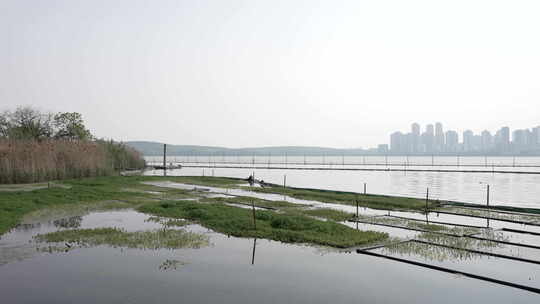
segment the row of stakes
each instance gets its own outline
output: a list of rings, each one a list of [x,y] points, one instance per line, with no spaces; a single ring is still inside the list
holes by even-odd
[[[426,188],[425,210],[426,218],[426,222],[429,222],[428,216],[429,212],[429,188]],[[487,184],[486,199],[486,205],[489,211],[490,195],[490,186],[491,185]],[[256,214],[255,209],[254,202],[252,199],[253,226],[254,224],[255,231],[256,229]],[[355,200],[356,204],[356,218],[360,217],[359,216],[359,200],[357,199]],[[283,185],[284,189],[286,187],[287,175],[283,175]],[[366,195],[367,193],[367,183],[364,183],[363,186],[364,189],[363,194]],[[255,178],[255,174],[253,171],[252,176],[254,180]],[[203,168],[202,175],[203,176],[205,176],[205,172]],[[212,177],[214,177],[214,170],[212,170]]]

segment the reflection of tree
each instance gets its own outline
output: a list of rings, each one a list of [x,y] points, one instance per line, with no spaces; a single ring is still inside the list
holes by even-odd
[[[41,227],[41,223],[27,223],[25,224],[21,224],[17,225],[15,229],[18,230],[27,231],[39,228]]]
[[[81,216],[75,216],[73,217],[68,218],[64,218],[57,220],[53,221],[54,226],[60,228],[77,228],[81,226],[82,218]]]

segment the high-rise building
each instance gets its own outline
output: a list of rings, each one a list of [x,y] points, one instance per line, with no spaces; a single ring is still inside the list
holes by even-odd
[[[481,150],[485,152],[491,150],[493,147],[493,137],[489,131],[488,130],[484,130],[481,134]]]
[[[513,132],[512,139],[512,145],[514,149],[519,149],[523,148],[527,146],[528,134],[528,130],[516,130]]]
[[[452,152],[458,152],[459,150],[459,136],[457,132],[456,131],[448,130],[445,135],[446,139],[445,151]]]
[[[433,152],[434,150],[434,128],[433,124],[428,124],[426,127],[426,131],[422,135],[422,143],[424,147],[425,152]]]
[[[420,125],[417,123],[413,123],[411,126],[411,133],[415,135],[420,135]]]
[[[510,131],[509,127],[503,127],[500,129],[502,140],[503,145],[508,146],[510,143]]]
[[[439,122],[437,122],[435,126],[435,149],[438,153],[439,152],[443,151],[445,144],[445,137],[443,131],[443,127],[441,123]]]
[[[410,143],[411,147],[410,148],[411,152],[415,153],[420,151],[421,149],[420,130],[420,125],[417,123],[413,123],[411,126]]]
[[[470,152],[474,150],[474,135],[473,131],[469,130],[467,130],[463,132],[463,150],[466,152]]]
[[[533,146],[537,147],[540,146],[540,126],[533,128],[532,132],[533,136],[532,134],[533,143],[532,141]]]
[[[497,131],[495,136],[494,139],[494,144],[497,151],[502,152],[506,152],[509,150],[510,146],[510,129],[507,127],[503,127]]]
[[[403,135],[402,133],[398,131],[391,134],[390,139],[390,150],[395,153],[397,153],[402,152],[404,148],[402,145],[403,139]]]
[[[417,123],[411,124],[410,133],[395,132],[391,134],[389,150],[393,153],[405,153],[409,154],[424,153],[428,153],[432,154],[445,152],[456,153],[470,153],[478,155],[478,153],[508,155],[527,154],[540,153],[540,126],[529,129],[516,130],[511,133],[509,127],[501,127],[494,135],[486,129],[476,136],[472,130],[466,130],[463,134],[462,142],[459,141],[460,137],[456,131],[450,130],[444,132],[442,123],[438,122],[435,125],[431,124],[426,125],[424,132],[421,133],[421,126]],[[386,150],[384,145],[378,147],[379,154]]]

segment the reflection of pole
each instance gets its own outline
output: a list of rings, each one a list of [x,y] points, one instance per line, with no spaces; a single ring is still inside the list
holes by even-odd
[[[286,185],[286,175],[284,175],[283,186],[285,189]]]
[[[252,258],[252,263],[250,264],[254,265],[255,256],[256,244],[257,239],[255,237],[254,239],[253,245]]]
[[[367,183],[364,183],[364,195],[368,194],[367,193]]]
[[[252,207],[253,221],[254,229],[257,230],[256,223],[256,213],[254,204],[254,200],[252,198]]]

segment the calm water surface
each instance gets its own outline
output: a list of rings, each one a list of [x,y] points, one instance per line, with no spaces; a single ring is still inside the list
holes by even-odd
[[[495,205],[501,205],[540,208],[540,175],[525,174],[497,173],[425,172],[344,171],[291,170],[283,169],[256,169],[210,168],[184,168],[180,169],[168,170],[168,175],[200,175],[210,175],[246,178],[255,171],[256,178],[272,183],[283,184],[284,176],[286,176],[286,184],[290,186],[361,192],[367,183],[367,193],[425,198],[428,187],[430,198],[435,199],[457,201],[481,204],[486,204],[486,195],[487,185],[490,184],[490,204]],[[163,175],[162,169],[147,172],[151,175]]]
[[[218,234],[196,225],[190,225],[186,229],[208,234],[212,246],[199,249],[153,250],[120,249],[103,246],[53,254],[30,252],[23,258],[7,260],[0,267],[0,291],[3,303],[237,303],[462,303],[469,303],[473,298],[476,303],[538,303],[539,295],[516,289],[502,286],[369,256],[299,245],[288,245],[273,241],[236,238]],[[68,222],[81,228],[102,227],[121,227],[128,230],[153,229],[159,227],[158,223],[144,222],[149,216],[130,210],[92,213]],[[2,253],[24,251],[33,235],[60,229],[58,221],[31,222],[20,226],[0,239],[0,249]],[[175,270],[162,271],[158,268],[165,259],[175,259],[186,263]]]

